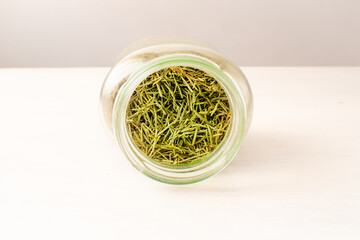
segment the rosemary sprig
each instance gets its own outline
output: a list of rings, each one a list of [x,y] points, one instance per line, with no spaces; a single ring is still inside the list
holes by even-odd
[[[228,99],[225,92],[218,82],[211,76],[201,70],[189,67],[179,66],[174,67],[165,68],[148,76],[145,80],[141,82],[134,92],[129,102],[126,117],[128,130],[135,145],[147,155],[157,161],[168,164],[175,165],[183,165],[198,162],[209,154],[220,144],[224,137],[230,122],[231,114]]]

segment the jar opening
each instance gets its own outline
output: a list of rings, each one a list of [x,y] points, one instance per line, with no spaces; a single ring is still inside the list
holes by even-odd
[[[243,98],[242,91],[233,76],[220,66],[206,58],[190,54],[173,54],[155,58],[153,60],[146,62],[129,76],[127,81],[123,84],[117,93],[114,103],[112,123],[116,140],[123,152],[133,165],[140,171],[146,175],[156,180],[167,183],[176,184],[185,184],[192,183],[203,180],[213,175],[223,169],[232,159],[238,150],[246,131],[246,122],[247,114]],[[179,66],[198,69],[214,77],[226,94],[228,101],[231,114],[228,119],[229,123],[227,130],[220,144],[208,155],[198,161],[191,164],[176,165],[166,164],[154,160],[145,154],[133,142],[132,137],[129,133],[126,120],[128,105],[133,94],[142,81],[152,74],[163,69]],[[240,69],[229,69],[238,73]]]
[[[185,66],[173,66],[164,68],[150,74],[138,85],[130,98],[127,108],[126,115],[127,130],[134,145],[144,154],[153,160],[166,165],[179,166],[187,166],[199,163],[210,156],[222,143],[231,120],[231,114],[229,100],[223,88],[213,76],[197,68]]]

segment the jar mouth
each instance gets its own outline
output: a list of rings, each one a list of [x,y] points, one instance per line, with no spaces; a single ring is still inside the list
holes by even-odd
[[[246,111],[241,90],[232,77],[217,64],[204,58],[189,54],[174,54],[156,58],[144,64],[135,71],[129,78],[127,82],[123,84],[119,90],[115,99],[113,110],[113,127],[116,141],[132,164],[141,172],[150,177],[161,182],[173,184],[185,184],[197,182],[205,179],[217,173],[227,166],[235,155],[239,148],[246,131]],[[131,96],[139,84],[151,74],[162,69],[177,66],[186,66],[200,69],[215,78],[225,91],[229,101],[231,116],[229,125],[223,140],[211,153],[198,161],[193,163],[180,165],[169,165],[152,159],[135,146],[127,129],[126,118],[126,111]]]

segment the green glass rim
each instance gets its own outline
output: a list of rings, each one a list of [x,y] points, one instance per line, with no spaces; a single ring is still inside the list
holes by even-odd
[[[241,108],[241,112],[246,113],[243,99],[239,88],[232,78],[225,72],[221,70],[221,67],[205,58],[188,54],[175,54],[173,55],[156,58],[146,63],[130,76],[127,82],[119,90],[115,99],[113,111],[113,127],[116,140],[127,156],[130,158],[124,150],[124,139],[121,139],[121,131],[125,129],[118,125],[120,124],[119,118],[124,117],[120,112],[121,108],[125,105],[127,106],[131,95],[138,85],[150,74],[164,68],[176,66],[190,66],[201,70],[214,77],[223,88],[224,89],[229,100],[231,112],[233,113],[234,108]],[[232,128],[235,123],[235,117],[231,116],[229,125],[224,138],[218,146],[209,154],[195,162],[179,165],[173,165],[160,162],[153,159],[141,151],[138,147],[134,145],[132,140],[127,131],[125,131],[125,135],[127,136],[127,143],[133,151],[135,147],[145,160],[147,160],[147,163],[161,167],[163,169],[187,169],[201,165],[206,164],[205,168],[214,164],[220,156],[225,155],[220,150],[228,143],[228,139],[231,133]],[[240,124],[237,141],[232,144],[231,153],[227,153],[227,158],[225,163],[219,168],[203,177],[190,181],[179,182],[175,181],[169,181],[162,179],[151,173],[139,168],[139,166],[135,166],[134,162],[130,159],[133,165],[146,175],[158,181],[173,184],[187,184],[197,182],[205,179],[215,174],[220,171],[229,164],[240,147],[242,141],[245,134],[245,117],[242,113],[237,120],[237,124]],[[234,106],[230,92],[229,87],[240,95],[240,102],[241,106],[238,105]],[[218,156],[216,158],[209,162],[214,156]],[[124,127],[127,130],[127,126]],[[224,84],[225,81],[227,85]]]

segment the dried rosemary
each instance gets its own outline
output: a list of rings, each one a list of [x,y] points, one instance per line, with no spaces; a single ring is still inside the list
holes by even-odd
[[[229,103],[225,92],[215,79],[201,70],[189,67],[179,66],[163,69],[150,75],[143,81],[139,85],[134,92],[129,102],[127,112],[127,125],[134,144],[147,155],[153,159],[160,162],[173,165],[181,165],[194,163],[199,161],[209,154],[220,144],[224,137],[231,118]]]

